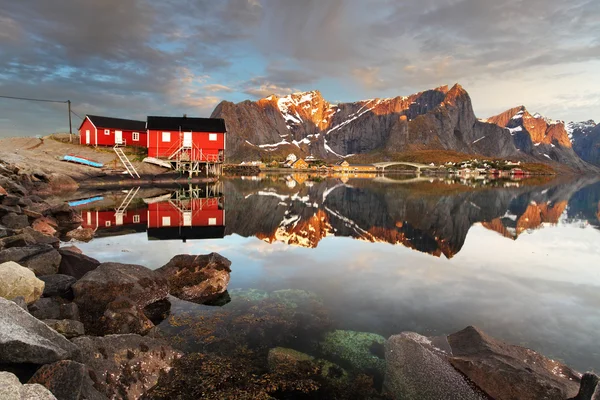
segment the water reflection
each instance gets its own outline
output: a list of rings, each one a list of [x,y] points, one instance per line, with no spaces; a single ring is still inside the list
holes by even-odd
[[[256,237],[268,243],[278,242],[315,249],[326,236],[349,237],[363,241],[396,244],[438,257],[452,258],[461,250],[471,226],[478,224],[507,238],[515,240],[523,233],[563,221],[600,227],[600,184],[593,178],[554,182],[533,186],[516,185],[512,182],[502,182],[493,187],[451,181],[427,179],[423,182],[385,178],[368,179],[345,176],[341,179],[319,179],[301,173],[287,176],[267,176],[228,180],[223,183],[140,191],[136,188],[126,191],[81,199],[71,202],[80,210],[85,227],[97,229],[96,238],[146,231],[149,240],[179,240],[216,239],[235,234],[245,237]]]

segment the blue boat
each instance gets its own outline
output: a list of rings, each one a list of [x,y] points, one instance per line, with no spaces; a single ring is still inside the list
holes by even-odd
[[[100,201],[104,199],[105,198],[101,196],[98,196],[86,199],[76,200],[68,202],[69,207],[74,207],[89,204],[93,202]]]
[[[62,161],[74,162],[77,163],[97,168],[102,168],[103,164],[99,162],[91,160],[88,159],[83,157],[72,155],[65,155],[62,159]]]

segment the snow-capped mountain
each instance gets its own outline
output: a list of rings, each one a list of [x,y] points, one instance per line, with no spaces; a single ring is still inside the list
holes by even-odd
[[[600,125],[598,125],[592,120],[581,122],[570,122],[566,128],[572,143],[573,148],[578,155],[585,161],[595,165],[600,166]]]
[[[211,116],[225,118],[228,129],[228,156],[234,160],[260,156],[266,152],[295,152],[300,155],[311,155],[331,159],[375,151],[401,152],[416,149],[444,149],[492,156],[507,157],[519,155],[509,134],[496,126],[479,121],[475,118],[469,94],[458,84],[451,88],[445,86],[408,96],[380,99],[371,99],[350,103],[333,104],[325,100],[319,91],[297,93],[282,97],[273,95],[255,102],[247,101],[236,104],[225,102],[220,103]]]
[[[582,160],[573,149],[570,137],[563,121],[547,118],[538,113],[532,114],[523,106],[519,106],[487,119],[487,121],[507,129],[513,139],[515,145],[522,153],[530,155],[537,159],[562,163],[579,170],[586,170],[591,167]]]

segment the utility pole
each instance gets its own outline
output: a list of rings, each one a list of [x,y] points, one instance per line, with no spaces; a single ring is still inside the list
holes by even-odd
[[[70,143],[72,143],[72,129],[71,112],[71,101],[69,100],[67,101],[68,105],[69,123],[69,132],[70,136],[69,137]]]

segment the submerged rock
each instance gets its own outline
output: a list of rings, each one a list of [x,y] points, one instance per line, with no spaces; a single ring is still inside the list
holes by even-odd
[[[268,354],[268,366],[270,370],[275,370],[280,367],[288,367],[293,366],[299,362],[308,361],[313,361],[314,357],[309,355],[289,348],[277,347],[270,350]]]
[[[139,265],[112,263],[103,263],[94,270],[88,273],[73,285],[74,301],[80,308],[81,316],[87,332],[92,334],[141,333],[146,333],[155,325],[145,316],[143,310],[146,306],[164,299],[168,296],[168,282],[161,274]]]
[[[575,371],[557,361],[551,360],[529,349],[513,345],[494,339],[475,327],[469,327],[447,337],[454,355],[449,359],[453,366],[494,399],[499,400],[511,399],[534,400],[544,399],[551,400],[562,400],[576,396],[579,388],[580,375]]]
[[[10,300],[22,296],[26,303],[32,303],[38,300],[42,295],[45,286],[44,282],[37,278],[33,272],[15,262],[10,261],[0,264],[0,297]]]
[[[51,392],[59,400],[79,400],[81,395],[84,379],[87,374],[87,367],[81,363],[65,360],[51,364],[45,365],[38,370],[28,382],[30,384],[40,384]]]
[[[454,369],[446,359],[446,355],[432,345],[428,338],[411,332],[406,332],[401,334],[390,337],[385,345],[386,369],[384,384],[384,390],[396,399],[403,400],[440,400],[444,399],[465,400],[483,400],[484,398],[473,390],[461,374]]]
[[[89,374],[93,381],[95,388],[109,398],[138,399],[149,389],[156,385],[161,372],[166,372],[171,368],[173,361],[180,357],[181,353],[175,350],[164,341],[132,334],[126,335],[111,335],[103,337],[82,337],[73,339],[73,343],[81,349],[83,361],[89,369]]]
[[[385,362],[383,349],[386,341],[384,337],[373,333],[349,331],[343,330],[337,330],[332,332],[327,333],[320,345],[320,350],[326,358],[340,363],[340,365],[348,367],[354,370],[378,374],[382,376],[385,370]]]
[[[82,252],[76,246],[68,246],[58,250],[62,257],[61,262],[59,266],[58,273],[71,276],[77,279],[81,279],[85,274],[96,269],[101,263],[97,260],[80,253]]]
[[[9,372],[0,371],[0,399],[5,400],[57,400],[56,398],[48,389],[41,385],[37,384],[27,384],[23,385],[15,375]]]
[[[79,351],[72,343],[11,301],[0,298],[0,364],[14,364],[18,363],[41,364],[46,364],[66,359],[71,359],[77,355]]]
[[[267,291],[252,288],[248,289],[244,289],[236,288],[228,291],[231,298],[233,302],[242,301],[251,302],[255,302],[264,300],[270,297]]]
[[[178,255],[174,257],[164,266],[157,270],[161,274],[169,280],[170,291],[171,295],[186,301],[197,302],[201,303],[215,298],[226,290],[230,279],[230,268],[231,262],[227,259],[216,253],[212,253],[207,255]]]
[[[315,294],[304,290],[292,289],[285,289],[281,290],[274,291],[268,296],[275,301],[282,303],[287,307],[296,308],[300,305],[305,304],[312,301],[322,302],[321,298]]]

